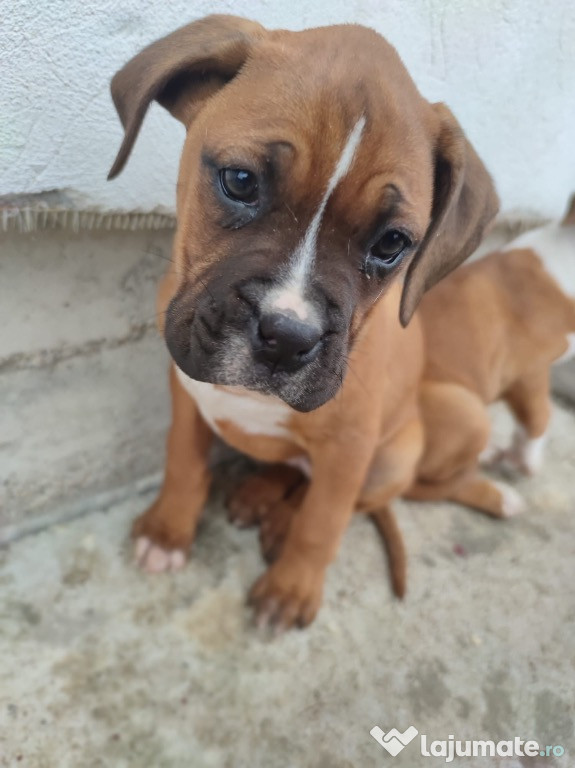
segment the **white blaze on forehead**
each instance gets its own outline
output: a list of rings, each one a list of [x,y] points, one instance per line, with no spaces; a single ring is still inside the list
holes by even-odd
[[[321,201],[302,240],[297,247],[290,260],[288,276],[282,287],[273,291],[268,304],[275,309],[288,309],[294,311],[296,315],[302,319],[307,319],[309,315],[313,314],[312,309],[304,297],[305,284],[311,272],[315,259],[318,235],[325,210],[329,200],[338,184],[350,170],[364,131],[366,120],[363,115],[358,120],[349,135]]]
[[[365,124],[365,117],[362,116],[356,123],[349,136],[334,171],[328,183],[325,193],[304,237],[293,255],[291,265],[291,278],[293,282],[301,286],[307,277],[314,262],[319,230],[325,209],[330,198],[337,185],[350,169],[357,149],[360,143]]]

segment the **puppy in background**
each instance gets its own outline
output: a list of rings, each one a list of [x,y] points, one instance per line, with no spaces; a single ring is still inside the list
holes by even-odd
[[[553,364],[575,357],[575,195],[563,220],[525,233],[503,248],[455,271],[423,297],[419,310],[425,337],[426,361],[421,401],[425,433],[425,449],[417,472],[417,481],[406,496],[416,499],[451,499],[497,517],[509,517],[523,511],[524,501],[511,486],[488,479],[479,470],[480,462],[490,465],[502,463],[530,476],[541,468],[550,413],[550,372]],[[510,447],[503,451],[486,448],[491,430],[487,406],[497,400],[505,400],[516,419],[516,428]]]
[[[184,566],[209,489],[208,449],[214,432],[243,453],[277,466],[243,486],[230,504],[234,518],[246,523],[264,509],[289,503],[289,514],[278,514],[268,553],[271,564],[249,593],[258,622],[284,628],[309,624],[320,606],[327,567],[334,558],[354,509],[368,513],[395,548],[395,575],[402,571],[400,540],[388,504],[412,485],[423,445],[418,396],[424,361],[420,324],[414,314],[423,293],[465,259],[477,245],[497,211],[498,199],[487,171],[447,107],[423,100],[394,49],[374,31],[354,24],[295,32],[266,30],[257,23],[230,16],[211,16],[189,25],[147,47],[113,77],[112,95],[126,133],[110,175],[118,175],[128,158],[150,103],[155,99],[187,127],[177,189],[177,227],[172,266],[160,288],[158,306],[165,338],[174,363],[171,369],[172,421],[168,439],[165,479],[157,501],[134,525],[136,558],[143,569],[156,572]],[[394,579],[397,593],[404,591],[400,577]],[[311,479],[301,485],[301,470]]]

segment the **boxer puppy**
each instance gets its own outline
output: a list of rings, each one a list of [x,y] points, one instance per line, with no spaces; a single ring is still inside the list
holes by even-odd
[[[471,254],[497,210],[497,198],[488,173],[446,106],[423,100],[393,48],[374,31],[354,24],[295,32],[267,30],[255,22],[229,16],[211,16],[184,27],[143,50],[112,78],[112,95],[126,134],[109,176],[113,178],[123,169],[150,103],[155,99],[187,127],[177,189],[177,225],[172,266],[158,292],[163,332],[174,363],[171,369],[172,416],[164,482],[156,503],[134,524],[136,559],[145,570],[160,571],[183,567],[210,484],[207,454],[214,433],[239,450],[262,461],[293,466],[260,477],[256,490],[296,506],[279,555],[249,593],[258,621],[284,628],[309,624],[320,606],[325,575],[355,507],[373,516],[384,534],[398,542],[388,505],[412,484],[423,441],[417,394],[423,365],[421,330],[417,318],[408,325],[424,292]],[[294,465],[311,478],[304,493],[293,480]]]
[[[420,309],[426,344],[426,366],[422,391],[422,403],[426,437],[424,453],[418,471],[417,482],[407,495],[419,499],[452,499],[498,517],[514,516],[525,507],[523,500],[511,486],[489,480],[479,472],[480,460],[491,465],[503,464],[526,474],[534,474],[541,466],[550,413],[550,371],[553,364],[575,356],[575,195],[563,221],[527,232],[502,249],[456,271],[424,297]],[[517,424],[511,446],[503,451],[486,448],[490,431],[487,405],[501,398],[509,405]]]

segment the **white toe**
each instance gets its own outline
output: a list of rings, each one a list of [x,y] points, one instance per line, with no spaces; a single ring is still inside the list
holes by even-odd
[[[173,571],[177,571],[183,569],[186,563],[186,558],[185,553],[181,550],[173,550],[170,554],[170,569]]]
[[[170,552],[154,545],[151,545],[148,551],[143,564],[146,571],[152,573],[158,573],[166,571],[170,569]]]
[[[522,456],[523,464],[528,473],[532,475],[536,474],[542,468],[544,457],[544,451],[546,443],[546,436],[545,434],[539,437],[527,440],[522,449]]]
[[[137,564],[142,564],[142,563],[149,548],[151,543],[150,540],[145,537],[139,537],[136,541],[134,549],[134,553]]]
[[[169,571],[177,571],[183,569],[186,563],[186,555],[184,551],[179,549],[173,550],[167,550],[153,544],[147,537],[140,537],[135,541],[134,553],[137,564],[145,571],[151,573],[159,573]]]
[[[521,495],[512,487],[506,483],[502,482],[496,482],[495,484],[502,496],[502,513],[504,517],[512,517],[522,513],[526,510],[526,503]]]

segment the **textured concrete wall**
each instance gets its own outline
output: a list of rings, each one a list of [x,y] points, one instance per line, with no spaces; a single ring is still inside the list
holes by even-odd
[[[169,406],[167,394],[167,353],[155,326],[155,292],[158,276],[165,271],[172,233],[80,233],[52,231],[28,235],[2,235],[0,247],[0,542],[34,524],[42,514],[54,512],[61,503],[77,504],[98,493],[106,492],[161,471]]]
[[[119,143],[121,131],[108,95],[108,81],[113,72],[146,43],[195,18],[215,11],[254,17],[270,27],[298,28],[352,20],[377,27],[397,47],[423,93],[432,100],[445,100],[454,110],[494,173],[505,209],[531,209],[542,215],[558,215],[575,183],[575,44],[575,2],[569,0],[415,0],[320,0],[313,4],[303,0],[173,0],[169,3],[152,0],[50,0],[39,5],[31,0],[3,0],[0,33],[0,194],[40,191],[53,188],[71,188],[85,194],[91,202],[111,207],[148,209],[173,205],[176,164],[184,129],[157,108],[150,114],[129,167],[118,181],[107,185],[105,177]]]

